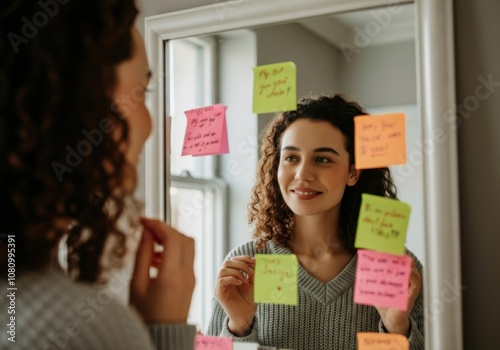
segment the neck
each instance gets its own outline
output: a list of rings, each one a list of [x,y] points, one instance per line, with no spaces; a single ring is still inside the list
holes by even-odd
[[[301,254],[316,258],[325,254],[332,254],[345,253],[345,249],[342,245],[338,235],[339,231],[338,217],[338,213],[326,213],[322,215],[302,216],[295,215],[294,220],[294,227],[292,237],[289,243],[290,249],[296,254]]]

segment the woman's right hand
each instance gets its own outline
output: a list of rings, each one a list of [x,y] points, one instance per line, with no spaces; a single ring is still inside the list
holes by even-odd
[[[162,221],[143,218],[141,221],[144,228],[143,235],[137,253],[134,272],[130,287],[130,303],[134,305],[147,324],[148,323],[182,324],[187,322],[188,314],[195,283],[194,266],[194,240],[180,233]],[[159,273],[153,279],[150,275],[151,266],[157,267]],[[155,253],[154,244],[163,245],[163,252]]]
[[[231,332],[238,336],[245,336],[251,328],[257,307],[254,301],[254,280],[255,258],[248,256],[233,256],[230,260],[226,260],[223,264],[218,276],[216,288],[216,296],[229,319],[228,327]],[[243,273],[247,274],[246,278]]]

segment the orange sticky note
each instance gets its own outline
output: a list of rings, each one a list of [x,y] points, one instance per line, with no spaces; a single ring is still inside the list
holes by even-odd
[[[409,343],[407,338],[401,334],[385,333],[363,332],[359,332],[357,335],[358,350],[409,350]]]
[[[406,122],[404,113],[393,113],[391,114],[365,116],[358,116],[354,118],[355,128],[355,165],[356,169],[366,169],[386,167],[390,165],[406,164]]]
[[[197,335],[195,338],[195,350],[233,350],[233,339],[224,337],[209,336]]]
[[[406,255],[397,255],[367,250],[358,249],[357,254],[357,263],[354,296],[354,303],[360,304],[396,308],[404,311],[407,309],[408,299],[409,279],[412,262],[411,257]]]
[[[227,107],[220,104],[199,108],[184,112],[187,118],[187,125],[182,152],[182,156],[187,155],[199,156],[204,155],[224,154],[229,152],[227,131],[226,118],[225,112]]]

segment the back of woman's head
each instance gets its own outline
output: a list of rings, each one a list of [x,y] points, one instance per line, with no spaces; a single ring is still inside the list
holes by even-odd
[[[124,235],[117,227],[117,219],[122,211],[127,194],[121,190],[127,165],[123,151],[126,147],[128,134],[127,124],[113,106],[112,94],[116,85],[115,66],[130,57],[132,52],[131,30],[137,14],[134,0],[65,0],[29,1],[3,0],[0,6],[0,87],[0,198],[2,214],[0,232],[16,235],[18,270],[33,269],[48,264],[61,237],[68,232],[69,269],[82,280],[95,280],[101,271],[100,257],[109,235],[114,237],[112,260],[118,264],[124,253]]]
[[[295,121],[299,119],[305,119],[327,122],[341,131],[345,140],[345,147],[349,155],[349,165],[355,165],[354,142],[354,117],[360,115],[367,115],[358,103],[349,100],[339,94],[329,96],[307,96],[300,99],[296,111],[290,111],[277,114],[267,127],[263,134],[261,152],[258,168],[256,184],[253,189],[249,215],[249,223],[255,223],[254,236],[258,242],[258,247],[262,248],[269,240],[274,240],[280,244],[286,245],[291,237],[293,222],[293,214],[286,204],[281,194],[277,178],[278,167],[280,158],[281,138],[286,129]],[[388,168],[363,170],[355,186],[346,186],[340,209],[340,238],[344,247],[351,252],[355,252],[354,241],[358,219],[362,193],[368,193],[396,199],[396,189],[394,185]]]

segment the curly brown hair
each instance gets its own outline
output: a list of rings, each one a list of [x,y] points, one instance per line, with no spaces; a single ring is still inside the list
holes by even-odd
[[[1,210],[0,233],[16,235],[16,272],[46,267],[53,259],[60,239],[67,234],[68,268],[71,275],[82,281],[98,281],[103,269],[102,254],[106,244],[112,241],[110,258],[112,266],[119,266],[125,253],[125,234],[119,229],[117,221],[131,195],[124,190],[125,173],[136,173],[127,162],[124,152],[128,144],[128,125],[113,105],[112,95],[117,82],[115,69],[117,64],[132,56],[132,28],[138,12],[134,0],[78,0],[54,2],[3,0],[0,6],[0,87],[0,206]],[[0,255],[7,253],[3,243],[0,247]],[[3,266],[8,259],[2,259]]]
[[[326,121],[341,131],[345,138],[345,144],[351,166],[355,162],[354,153],[354,117],[360,115],[367,115],[358,103],[348,100],[340,94],[336,94],[329,96],[309,96],[301,98],[298,103],[296,111],[283,112],[276,115],[262,134],[262,144],[256,181],[252,191],[252,200],[249,206],[249,224],[254,223],[253,236],[256,240],[256,248],[263,249],[267,243],[272,240],[286,247],[292,235],[293,221],[293,214],[283,199],[278,182],[277,175],[280,157],[280,148],[281,138],[285,130],[295,121],[299,119],[307,119],[317,121]],[[378,168],[363,170],[355,186],[347,186],[342,199],[340,213],[340,239],[345,249],[352,253],[356,251],[354,247],[354,241],[361,202],[361,193],[367,193],[396,199],[396,190],[389,168]]]

